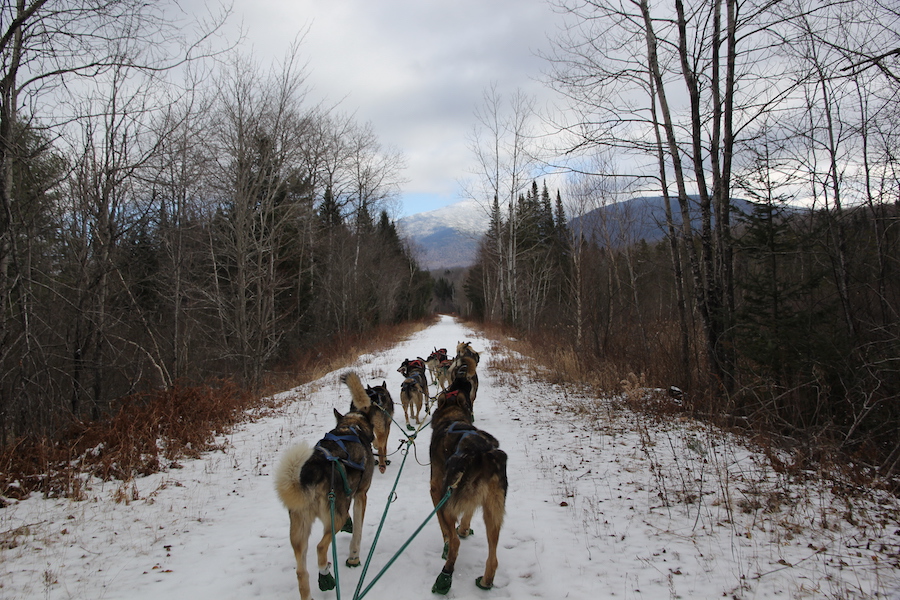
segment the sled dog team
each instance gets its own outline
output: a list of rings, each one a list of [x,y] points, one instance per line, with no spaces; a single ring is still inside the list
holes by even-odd
[[[444,565],[431,590],[444,595],[449,591],[461,539],[471,534],[470,524],[476,508],[482,510],[488,544],[488,556],[483,574],[474,581],[479,588],[491,589],[497,567],[496,549],[504,516],[507,488],[506,455],[492,435],[474,426],[473,407],[478,385],[477,368],[479,357],[468,342],[459,342],[455,358],[449,360],[445,349],[436,350],[426,359],[404,360],[398,370],[404,377],[400,392],[407,427],[411,430],[410,416],[419,424],[421,408],[431,409],[426,368],[440,387],[431,421],[432,435],[430,445],[430,492],[444,542]],[[313,446],[302,442],[285,451],[276,470],[275,485],[278,495],[288,510],[290,521],[290,539],[296,559],[296,570],[301,600],[310,599],[309,574],[306,567],[308,545],[313,523],[317,519],[323,523],[324,535],[317,545],[318,584],[321,591],[333,589],[336,583],[327,558],[333,531],[353,530],[346,566],[360,566],[360,545],[368,492],[375,468],[374,444],[378,457],[378,466],[381,473],[386,471],[386,448],[393,412],[393,402],[385,383],[374,387],[364,385],[355,371],[340,376],[351,394],[351,406],[345,414],[333,410],[337,425]]]

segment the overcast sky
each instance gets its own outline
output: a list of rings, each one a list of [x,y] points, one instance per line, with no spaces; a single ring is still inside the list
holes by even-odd
[[[381,143],[399,149],[406,159],[405,183],[398,217],[438,208],[462,199],[458,182],[469,175],[473,158],[466,142],[474,124],[473,111],[481,103],[483,91],[494,81],[502,94],[512,94],[518,88],[536,95],[549,95],[539,80],[546,65],[535,52],[546,47],[559,19],[543,0],[234,0],[232,26],[243,25],[246,36],[242,49],[264,65],[283,58],[300,31],[308,30],[300,51],[309,64],[309,80],[315,97],[341,103],[341,111],[354,114],[360,123],[370,122]]]

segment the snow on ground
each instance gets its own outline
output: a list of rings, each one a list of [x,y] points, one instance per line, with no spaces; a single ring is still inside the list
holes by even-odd
[[[492,362],[518,360],[497,342],[486,339],[446,316],[440,322],[383,353],[362,356],[352,366],[368,384],[389,383],[402,422],[397,367],[403,361],[468,339],[482,355],[475,424],[495,435],[508,455],[509,492],[494,590],[482,591],[473,584],[482,571],[487,549],[478,515],[472,523],[476,534],[462,542],[449,599],[546,598],[900,598],[898,505],[893,498],[872,493],[864,500],[833,492],[830,483],[797,485],[772,470],[767,460],[724,433],[681,418],[653,419],[627,411],[615,400],[592,399],[492,367]],[[338,378],[342,370],[280,395],[289,400],[277,415],[242,425],[220,443],[223,448],[171,470],[125,484],[94,482],[85,502],[33,497],[0,510],[0,599],[179,599],[298,598],[293,556],[288,539],[288,518],[273,489],[271,474],[280,452],[297,440],[316,441],[333,426],[332,407],[344,411],[351,400]],[[421,432],[406,459],[392,503],[387,499],[403,460],[404,435],[396,427],[391,436],[392,463],[384,476],[376,472],[370,494],[361,551],[365,560],[386,505],[390,507],[363,588],[368,585],[432,510],[428,489],[428,427]],[[427,598],[443,563],[439,526],[432,518],[365,597],[401,600]],[[352,598],[362,569],[344,568],[350,535],[340,533],[337,541],[341,598]],[[330,600],[337,594],[314,590],[314,598]],[[315,574],[315,552],[310,552],[308,569]]]

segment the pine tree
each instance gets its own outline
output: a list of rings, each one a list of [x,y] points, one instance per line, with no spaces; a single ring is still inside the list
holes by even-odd
[[[323,199],[319,207],[318,213],[322,226],[326,229],[333,229],[338,227],[343,224],[343,218],[339,207],[333,195],[332,187],[328,186],[324,192]]]

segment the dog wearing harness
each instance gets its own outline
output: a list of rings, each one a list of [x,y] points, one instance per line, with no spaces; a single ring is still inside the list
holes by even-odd
[[[426,391],[422,389],[420,383],[417,378],[411,378],[407,377],[401,384],[400,398],[403,409],[407,429],[412,430],[416,429],[410,423],[410,416],[414,417],[416,424],[421,424],[421,411]]]
[[[426,361],[421,358],[411,360],[406,358],[401,364],[397,371],[403,375],[405,379],[401,387],[401,392],[405,384],[410,391],[414,385],[422,392],[425,403],[426,410],[426,414],[430,414],[431,408],[429,403],[430,399],[428,392],[429,388],[426,373]],[[401,395],[401,402],[404,398]],[[406,404],[404,408],[406,411]]]
[[[313,524],[317,519],[323,523],[323,536],[316,547],[320,590],[329,590],[335,588],[335,581],[328,558],[328,550],[332,542],[332,531],[340,530],[348,520],[352,502],[354,523],[347,566],[359,566],[359,554],[368,492],[373,476],[375,462],[371,446],[375,437],[372,418],[382,410],[375,407],[362,385],[357,374],[352,372],[342,376],[342,381],[351,389],[352,403],[350,411],[343,415],[335,409],[336,426],[313,446],[302,442],[288,449],[283,455],[275,472],[275,487],[279,497],[288,510],[290,521],[290,540],[295,554],[297,578],[301,600],[310,600],[309,574],[306,567],[308,546]]]
[[[425,361],[426,366],[431,374],[432,378],[432,383],[437,384],[441,390],[449,386],[450,380],[448,377],[448,372],[451,361],[448,356],[446,348],[435,349]]]
[[[491,589],[498,564],[496,551],[505,512],[505,502],[508,486],[506,453],[499,448],[499,443],[496,437],[472,425],[472,381],[462,372],[451,384],[449,388],[437,396],[437,407],[433,416],[430,449],[431,468],[430,491],[434,506],[438,506],[444,496],[451,490],[449,498],[436,514],[445,544],[445,563],[432,589],[434,593],[445,594],[449,591],[460,544],[460,537],[469,537],[472,516],[477,508],[482,509],[488,546],[488,554],[483,575],[476,579],[476,585],[483,589]]]
[[[350,387],[353,398],[361,394],[368,396],[372,405],[372,409],[370,414],[374,435],[374,444],[377,454],[378,469],[381,473],[385,473],[387,464],[387,445],[394,412],[394,403],[385,382],[373,387],[368,385],[364,387],[358,377],[347,379],[346,384]]]
[[[458,352],[448,368],[448,377],[452,381],[464,376],[471,382],[472,388],[470,399],[474,403],[477,394],[478,384],[477,366],[480,360],[480,355],[472,349],[469,342],[460,342],[457,347]]]

